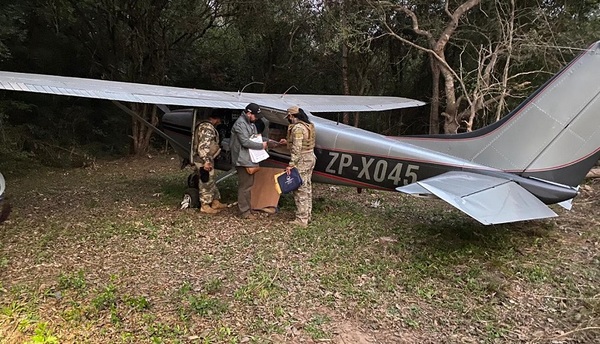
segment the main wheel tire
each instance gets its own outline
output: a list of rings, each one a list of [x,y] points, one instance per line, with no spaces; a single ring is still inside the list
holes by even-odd
[[[200,208],[199,190],[196,188],[189,188],[185,190],[183,195],[183,199],[181,203],[181,209],[196,208]]]
[[[188,176],[187,181],[188,188],[194,188],[198,189],[199,185],[199,177],[197,173],[193,173]]]

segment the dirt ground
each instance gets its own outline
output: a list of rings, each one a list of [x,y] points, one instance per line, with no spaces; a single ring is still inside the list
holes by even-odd
[[[12,213],[0,229],[0,343],[84,343],[423,343],[586,343],[600,340],[600,182],[596,179],[585,182],[571,212],[553,206],[559,218],[500,226],[482,226],[442,202],[409,198],[395,193],[356,190],[328,185],[315,185],[315,220],[307,230],[287,225],[293,217],[293,199],[282,197],[280,213],[253,221],[238,219],[234,206],[215,216],[178,208],[188,171],[179,171],[176,156],[158,154],[153,156],[98,162],[85,169],[4,170]],[[224,202],[235,202],[235,180],[220,185]]]

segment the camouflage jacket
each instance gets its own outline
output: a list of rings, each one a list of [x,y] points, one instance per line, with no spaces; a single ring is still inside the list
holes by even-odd
[[[219,134],[215,127],[209,122],[202,122],[197,125],[195,133],[194,141],[196,145],[196,150],[194,158],[194,162],[202,166],[206,163],[214,164],[214,158],[220,153],[219,138]]]
[[[287,136],[288,147],[291,153],[289,166],[297,166],[302,154],[311,153],[313,152],[315,144],[315,132],[314,125],[302,122],[298,122],[289,126]]]

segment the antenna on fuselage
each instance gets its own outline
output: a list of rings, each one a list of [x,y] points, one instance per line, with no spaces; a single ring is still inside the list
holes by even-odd
[[[294,85],[293,85],[289,87],[281,96],[282,99],[288,92],[289,91],[293,88],[297,90],[299,89]]]
[[[251,82],[245,85],[242,89],[238,91],[238,98],[241,97],[242,92],[243,92],[246,87],[254,84],[261,84],[265,85],[264,84],[263,82],[254,81],[252,82]]]

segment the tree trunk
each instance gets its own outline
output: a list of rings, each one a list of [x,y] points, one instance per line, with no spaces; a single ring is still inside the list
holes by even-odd
[[[440,93],[439,83],[440,81],[440,71],[438,66],[435,62],[432,56],[430,61],[432,73],[432,93],[430,113],[429,124],[429,134],[439,134],[439,115]]]
[[[350,91],[348,75],[348,47],[345,41],[342,45],[342,75],[343,91],[344,95],[350,95]],[[344,111],[343,118],[343,124],[349,124],[349,113]]]
[[[153,129],[150,128],[144,123],[135,118],[132,118],[132,143],[131,150],[134,155],[142,155],[148,152]],[[158,123],[158,118],[155,106],[147,104],[133,104],[133,111],[137,113],[141,117],[146,119],[155,127]]]

